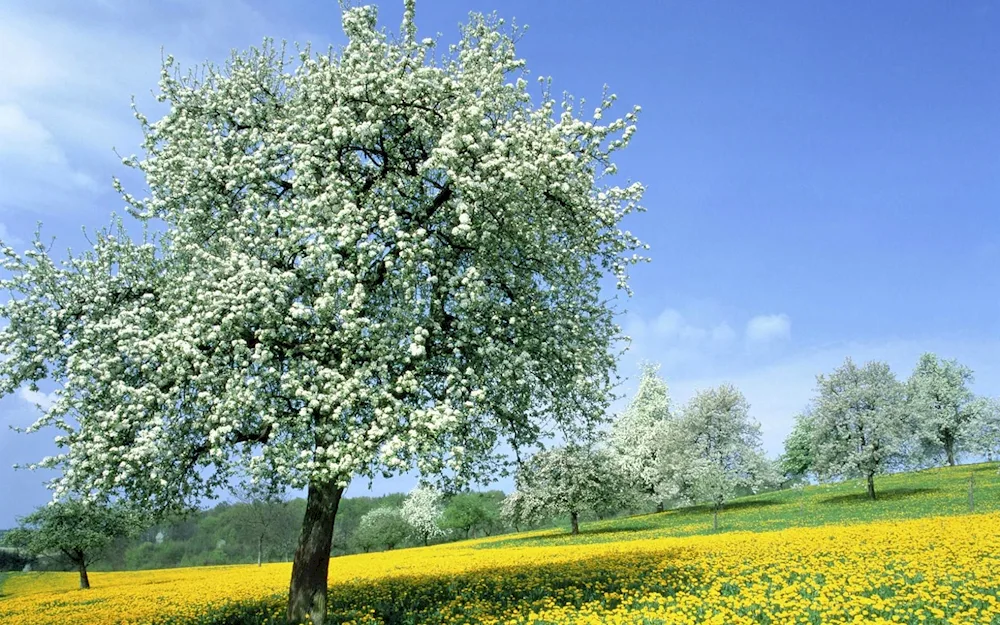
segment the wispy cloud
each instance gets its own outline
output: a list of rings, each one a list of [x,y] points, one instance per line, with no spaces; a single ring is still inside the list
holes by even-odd
[[[22,174],[26,171],[37,171],[41,168],[47,168],[50,181],[80,189],[92,191],[97,189],[97,183],[89,174],[73,167],[69,162],[65,152],[56,143],[52,134],[41,122],[28,116],[18,104],[0,104],[0,162],[9,177],[13,172]]]
[[[759,356],[759,347],[769,344],[788,341],[790,337],[790,318],[784,314],[755,316],[746,322],[746,329],[742,336],[734,327],[734,323],[715,314],[710,317],[687,314],[673,308],[667,308],[651,319],[637,315],[630,315],[625,319],[624,330],[632,339],[632,353],[635,358],[656,360],[663,365],[665,372],[673,374],[690,374],[694,371],[711,371],[719,360],[731,361]]]
[[[106,217],[113,194],[109,177],[126,173],[112,148],[126,155],[136,151],[143,137],[130,112],[130,98],[135,95],[142,110],[154,118],[163,110],[150,95],[156,86],[163,49],[189,67],[210,60],[218,63],[226,59],[231,41],[243,41],[242,48],[259,43],[270,24],[250,6],[241,2],[225,5],[179,0],[159,6],[117,2],[78,3],[57,1],[53,3],[0,6],[0,80],[0,189],[0,211],[52,213],[70,210],[78,213],[92,207]]]
[[[55,403],[58,399],[58,393],[54,391],[47,393],[40,391],[36,391],[26,388],[20,388],[17,395],[24,401],[45,411],[49,410]]]
[[[791,338],[791,323],[787,314],[770,314],[768,315],[759,315],[752,318],[747,322],[746,331],[746,338],[748,345],[755,346],[770,344],[776,341],[787,340]]]

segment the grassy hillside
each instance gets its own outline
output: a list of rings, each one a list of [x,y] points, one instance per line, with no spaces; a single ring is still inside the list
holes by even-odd
[[[737,499],[725,506],[720,514],[720,531],[749,531],[756,532],[839,523],[860,523],[883,520],[964,514],[969,512],[969,483],[972,476],[975,513],[1000,511],[1000,479],[998,462],[940,468],[880,477],[876,480],[877,500],[867,500],[864,481],[856,480],[781,490]],[[516,544],[543,544],[550,545],[694,535],[712,533],[712,511],[706,506],[696,506],[658,513],[583,524],[580,536],[574,537],[559,529],[535,532],[502,538],[491,543],[495,548]]]
[[[881,500],[865,501],[863,484],[847,483],[762,494],[736,501],[723,513],[720,533],[711,532],[711,512],[699,508],[586,524],[580,537],[568,536],[568,528],[393,551],[337,557],[331,564],[331,622],[371,625],[504,623],[508,625],[732,623],[746,625],[853,623],[927,625],[1000,624],[1000,589],[993,580],[1000,565],[1000,481],[995,463],[893,476],[879,480]],[[78,591],[73,573],[12,574],[0,599],[0,623],[102,625],[125,618],[132,625],[279,625],[291,566],[283,563],[263,566],[197,567],[154,571],[94,573],[92,591]],[[968,514],[968,475],[975,474],[976,514]]]

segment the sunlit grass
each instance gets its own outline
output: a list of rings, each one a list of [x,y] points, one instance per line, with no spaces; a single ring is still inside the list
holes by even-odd
[[[876,502],[865,501],[863,484],[842,484],[763,494],[737,501],[723,513],[722,533],[712,534],[709,510],[693,509],[584,525],[581,537],[571,537],[561,529],[429,547],[335,558],[331,563],[331,622],[360,624],[447,623],[545,624],[568,623],[817,623],[1000,624],[1000,590],[994,580],[1000,565],[1000,519],[996,465],[978,465],[884,478],[878,483],[884,497]],[[0,600],[0,624],[108,623],[240,624],[280,622],[290,569],[288,564],[92,574],[93,591],[77,591],[74,573],[14,574],[3,588],[10,594]],[[968,514],[968,475],[976,471],[976,506],[986,514]]]

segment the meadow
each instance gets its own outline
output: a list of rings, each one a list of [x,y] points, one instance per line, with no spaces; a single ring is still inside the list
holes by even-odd
[[[555,624],[627,623],[812,624],[827,623],[1000,624],[1000,589],[994,581],[1000,568],[1000,480],[994,463],[889,476],[879,480],[880,500],[865,501],[863,484],[852,482],[765,493],[733,502],[720,515],[720,532],[713,534],[710,510],[693,508],[587,524],[576,538],[561,528],[436,546],[334,558],[331,564],[331,621],[361,625],[418,623]],[[92,573],[93,590],[78,591],[74,573],[14,574],[0,588],[0,622],[6,625],[103,623],[233,625],[281,622],[290,564]],[[969,513],[968,482],[975,473],[975,513]]]

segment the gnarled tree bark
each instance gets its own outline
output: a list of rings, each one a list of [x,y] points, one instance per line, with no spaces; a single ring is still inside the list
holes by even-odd
[[[322,483],[310,483],[308,488],[306,509],[299,541],[293,563],[287,612],[288,622],[292,624],[304,623],[308,617],[313,625],[323,625],[326,619],[328,574],[335,517],[344,488],[333,481]]]

